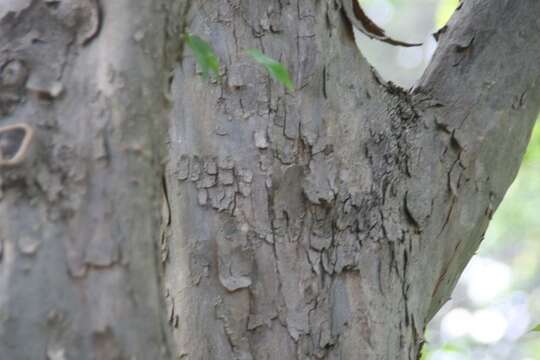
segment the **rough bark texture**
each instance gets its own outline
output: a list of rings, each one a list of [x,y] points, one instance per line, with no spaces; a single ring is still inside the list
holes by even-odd
[[[164,69],[165,12],[160,1],[99,1],[95,0],[63,1],[2,1],[0,8],[0,146],[0,179],[1,185],[0,212],[0,358],[12,360],[121,359],[165,359],[167,349],[160,314],[162,307],[159,291],[157,245],[161,191],[159,153],[165,129],[163,83],[167,81]],[[2,128],[3,126],[26,124],[26,133]],[[24,138],[30,141],[26,149],[19,149]],[[20,151],[17,161],[8,162]]]
[[[490,218],[517,171],[540,100],[540,2],[536,0],[468,0],[440,38],[441,43],[434,60],[417,87],[409,92],[381,82],[351,41],[349,25],[335,0],[202,0],[194,2],[187,17],[190,31],[210,40],[222,62],[223,77],[217,82],[202,81],[192,56],[182,50],[180,39],[187,1],[101,0],[4,0],[0,7],[0,355],[1,359],[282,359],[416,359],[425,325],[449,295],[458,276],[479,243]],[[288,65],[298,90],[291,95],[245,56],[246,48],[257,48]],[[167,127],[169,134],[166,176],[162,183],[160,157]],[[167,312],[162,322],[161,283]]]
[[[348,30],[337,2],[322,0],[211,1],[198,1],[190,13],[190,31],[210,40],[222,62],[223,80],[210,83],[201,79],[193,58],[187,55],[174,72],[169,152],[166,186],[171,217],[162,244],[169,317],[177,346],[176,357],[186,359],[417,359],[426,323],[448,297],[460,272],[476,249],[492,215],[516,173],[540,102],[540,3],[535,0],[513,1],[466,1],[440,38],[441,43],[433,62],[416,88],[408,92],[381,82],[346,35]],[[246,48],[256,48],[288,65],[298,90],[290,95],[245,56]]]

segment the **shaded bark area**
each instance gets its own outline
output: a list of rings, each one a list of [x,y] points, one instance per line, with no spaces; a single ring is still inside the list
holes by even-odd
[[[2,156],[0,162],[0,358],[5,359],[164,359],[169,356],[161,317],[157,248],[161,191],[161,166],[159,158],[163,144],[165,103],[163,91],[166,83],[165,32],[167,10],[163,1],[5,1],[0,8],[0,149]],[[26,126],[27,135],[8,132],[9,126]],[[24,136],[29,142],[26,149],[21,146]]]
[[[540,8],[538,1],[467,1],[448,27],[433,61],[417,88],[409,92],[381,82],[350,40],[338,2],[298,0],[230,1],[199,1],[189,15],[191,31],[209,40],[222,61],[222,81],[202,81],[193,58],[187,55],[173,73],[169,155],[166,178],[168,221],[163,233],[162,255],[169,320],[176,344],[176,356],[183,359],[417,359],[425,325],[449,295],[460,272],[481,241],[486,226],[517,171],[540,101],[540,24],[536,18]],[[256,48],[288,65],[298,90],[290,95],[245,56],[244,49]]]

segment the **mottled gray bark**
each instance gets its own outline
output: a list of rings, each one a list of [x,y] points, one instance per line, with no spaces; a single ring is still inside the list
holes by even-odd
[[[432,64],[416,88],[409,93],[380,81],[346,34],[351,32],[335,0],[203,0],[194,2],[188,17],[191,31],[210,40],[222,62],[222,81],[207,82],[199,76],[193,57],[181,49],[180,34],[186,1],[8,0],[0,4],[0,358],[25,359],[416,359],[425,325],[448,296],[459,273],[480,242],[488,222],[518,168],[540,100],[540,1],[468,0],[444,34]],[[258,48],[289,66],[298,90],[291,95],[244,55],[245,48]],[[161,154],[167,142],[167,167],[162,189]],[[168,306],[162,322],[162,297]]]
[[[223,82],[202,81],[193,58],[187,55],[174,72],[168,168],[166,184],[171,218],[163,238],[165,286],[178,359],[417,359],[426,323],[448,297],[460,272],[479,244],[491,216],[516,173],[540,102],[540,3],[535,0],[513,1],[466,1],[440,38],[440,46],[432,63],[416,88],[408,92],[381,82],[346,35],[346,23],[334,1],[293,0],[198,1],[190,13],[191,31],[210,40],[222,62]],[[288,65],[298,90],[291,95],[245,56],[246,48],[257,48]]]
[[[160,314],[163,308],[159,288],[157,246],[161,192],[161,164],[159,158],[166,127],[163,88],[167,80],[164,57],[165,17],[164,1],[126,0],[104,1],[90,0],[37,1],[3,0],[0,5],[0,143],[0,179],[1,185],[0,212],[0,356],[1,360],[165,359],[167,350]],[[20,149],[24,139],[29,141],[26,149]]]

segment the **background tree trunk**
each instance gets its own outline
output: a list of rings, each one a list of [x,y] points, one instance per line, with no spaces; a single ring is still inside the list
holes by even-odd
[[[491,216],[516,172],[540,103],[540,3],[536,0],[468,0],[443,33],[438,51],[418,86],[409,92],[382,82],[356,49],[348,24],[335,0],[200,0],[185,14],[188,1],[6,1],[0,9],[0,181],[0,355],[9,359],[369,359],[416,359],[426,323],[448,297],[461,270],[475,250]],[[188,19],[190,31],[210,40],[222,61],[221,81],[203,81],[190,54],[181,50],[182,20]],[[288,65],[298,90],[291,95],[244,55],[247,48],[257,48]],[[169,132],[167,167],[164,182],[160,162],[167,128]],[[161,316],[160,285],[167,305],[166,319]]]
[[[0,8],[0,126],[27,123],[33,133],[28,150],[16,165],[7,164],[13,149],[18,150],[22,134],[0,129],[0,174],[2,195],[0,206],[0,358],[8,360],[131,359],[161,359],[167,357],[167,346],[160,314],[163,308],[159,291],[157,245],[161,191],[161,174],[160,153],[165,133],[163,85],[167,79],[164,56],[165,26],[165,10],[161,1],[103,1],[89,0],[67,1],[2,1]]]

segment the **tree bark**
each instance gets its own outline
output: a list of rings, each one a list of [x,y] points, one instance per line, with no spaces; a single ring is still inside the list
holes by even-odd
[[[515,175],[540,105],[540,1],[467,0],[441,36],[438,51],[417,87],[408,92],[380,80],[350,39],[350,26],[335,0],[199,0],[188,7],[189,1],[8,0],[0,8],[0,352],[7,359],[370,359],[417,359],[426,323],[447,299],[461,271],[477,247],[491,217]],[[201,78],[193,58],[180,41],[186,19],[191,32],[210,40],[222,63],[222,77],[209,83]],[[255,47],[287,65],[298,90],[289,94],[246,56],[244,50]],[[165,153],[166,171],[162,181],[162,160]]]
[[[162,1],[129,0],[113,1],[82,0],[78,1],[15,1],[2,1],[0,8],[0,109],[2,117],[0,121],[0,174],[2,195],[0,204],[0,358],[14,360],[46,359],[51,360],[84,359],[165,359],[168,351],[161,314],[163,308],[158,281],[159,260],[156,253],[160,222],[161,180],[161,156],[166,128],[163,86],[167,81],[165,66],[165,11]],[[3,128],[7,124],[25,129],[26,133]],[[29,141],[25,150],[20,144],[24,138]],[[18,161],[8,163],[18,151]]]
[[[164,260],[166,294],[179,359],[417,359],[426,323],[447,299],[459,274],[479,244],[488,222],[517,171],[540,101],[540,30],[538,1],[466,1],[440,38],[439,50],[417,87],[408,92],[381,81],[347,36],[348,25],[335,1],[255,1],[199,1],[190,14],[190,31],[210,40],[222,62],[223,82],[208,83],[199,77],[194,59],[187,55],[174,73],[167,182],[171,219],[164,241],[169,256]],[[287,65],[298,90],[290,95],[244,55],[247,48],[256,48]]]

